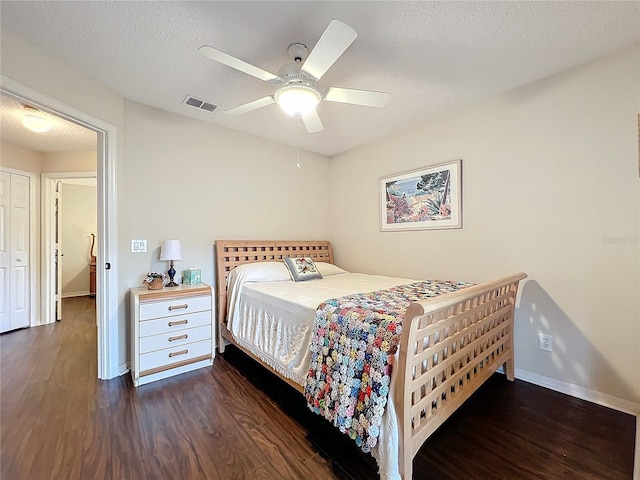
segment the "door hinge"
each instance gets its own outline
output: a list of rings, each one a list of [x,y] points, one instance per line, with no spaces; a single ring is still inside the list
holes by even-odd
[[[105,269],[107,270],[111,269],[111,264],[107,262],[106,264],[105,262]]]

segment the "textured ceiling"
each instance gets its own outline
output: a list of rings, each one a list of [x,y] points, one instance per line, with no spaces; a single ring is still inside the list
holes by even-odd
[[[10,96],[0,95],[0,140],[9,143],[40,152],[93,151],[97,150],[97,138],[96,133],[90,130],[56,116],[43,112],[39,113],[51,124],[51,129],[43,133],[34,133],[22,126],[22,118],[25,110],[23,104]]]
[[[640,41],[640,2],[522,2],[270,2],[11,2],[2,2],[1,25],[25,37],[131,100],[292,145],[296,144],[296,120],[286,116],[275,104],[241,116],[225,115],[224,110],[274,93],[274,86],[210,60],[197,53],[199,46],[208,44],[273,73],[288,61],[287,46],[298,41],[312,48],[333,17],[353,26],[359,36],[321,80],[320,87],[333,86],[391,92],[391,99],[383,109],[322,102],[317,109],[326,130],[310,135],[302,127],[301,147],[331,156],[481,99],[491,97],[605,55]],[[182,104],[188,93],[221,107],[209,114]]]

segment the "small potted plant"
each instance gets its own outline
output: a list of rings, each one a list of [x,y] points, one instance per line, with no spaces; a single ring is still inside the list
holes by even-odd
[[[166,279],[166,275],[156,272],[147,272],[145,280],[142,281],[147,287],[150,290],[162,289],[164,286],[164,280]]]

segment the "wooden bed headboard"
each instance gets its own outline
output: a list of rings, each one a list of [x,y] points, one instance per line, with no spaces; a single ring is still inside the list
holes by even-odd
[[[330,241],[272,241],[230,240],[217,240],[215,244],[216,258],[216,274],[218,323],[226,323],[226,284],[228,275],[232,270],[240,265],[249,263],[282,261],[284,257],[310,257],[315,261],[334,263],[334,259],[332,247]]]

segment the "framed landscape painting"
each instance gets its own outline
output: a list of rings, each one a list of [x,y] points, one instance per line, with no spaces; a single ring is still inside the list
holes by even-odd
[[[380,178],[380,227],[382,231],[419,230],[426,229],[449,229],[462,227],[461,176],[461,159],[450,162],[442,163],[403,173]]]

